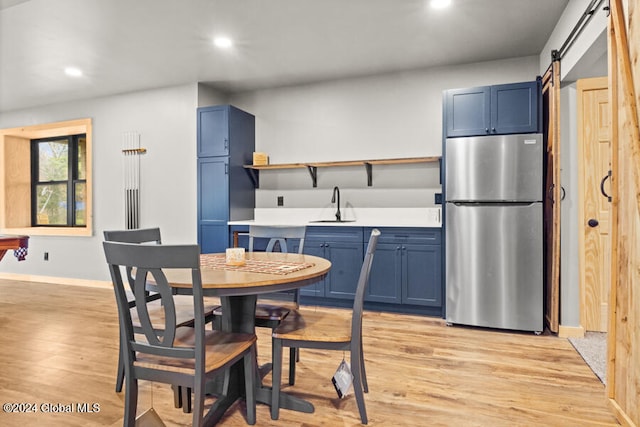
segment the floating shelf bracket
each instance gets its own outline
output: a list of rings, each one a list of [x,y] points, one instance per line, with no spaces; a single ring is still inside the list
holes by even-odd
[[[364,164],[366,169],[367,177],[367,186],[371,187],[372,185],[372,164],[368,162],[365,162]]]
[[[255,169],[245,168],[245,169],[249,175],[253,183],[255,188],[259,188],[259,171]]]
[[[312,184],[314,188],[317,187],[317,167],[315,166],[307,165],[307,168],[312,179]]]

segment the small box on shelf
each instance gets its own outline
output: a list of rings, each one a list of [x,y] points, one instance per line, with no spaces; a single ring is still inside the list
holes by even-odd
[[[258,152],[253,152],[253,164],[254,166],[267,165],[269,164],[269,159],[267,154],[266,153]]]

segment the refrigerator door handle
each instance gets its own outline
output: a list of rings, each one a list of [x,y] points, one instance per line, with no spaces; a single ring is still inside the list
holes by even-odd
[[[498,202],[492,201],[458,201],[454,202],[448,202],[458,207],[470,207],[474,206],[497,207],[514,207],[521,206],[519,207],[531,206],[539,202],[533,201],[521,201],[517,202],[507,201],[502,201]]]

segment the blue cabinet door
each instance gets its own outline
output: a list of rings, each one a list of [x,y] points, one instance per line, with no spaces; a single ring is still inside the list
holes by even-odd
[[[498,134],[533,133],[538,132],[539,86],[537,81],[491,86],[491,133]]]
[[[197,152],[199,157],[218,156],[224,156],[229,154],[229,106],[215,106],[213,107],[202,107],[197,109]]]
[[[369,285],[366,292],[365,297],[366,301],[400,304],[401,300],[402,262],[401,245],[393,243],[378,243],[375,253],[371,269]],[[366,250],[366,242],[363,249]]]
[[[203,253],[222,252],[228,247],[228,228],[227,223],[229,216],[228,158],[224,157],[198,158],[198,242]]]
[[[448,137],[483,135],[488,134],[490,129],[490,87],[486,86],[473,88],[457,89],[446,91],[445,102],[446,132]]]
[[[363,248],[361,242],[341,242],[334,241],[325,243],[325,256],[332,264],[330,272],[327,276],[325,288],[325,296],[335,298],[348,299],[353,300],[357,286],[361,266],[363,259]]]
[[[325,293],[325,283],[327,279],[326,278],[311,285],[304,287],[300,289],[300,295],[306,296],[317,297],[324,297]],[[311,255],[325,258],[324,242],[320,241],[312,241],[306,240],[304,247],[304,253]]]
[[[442,306],[442,273],[441,246],[434,245],[404,244],[402,251],[404,274],[402,284],[402,303],[408,304],[437,307]]]
[[[224,252],[226,248],[231,246],[228,240],[228,227],[226,224],[202,223],[198,228],[199,242],[201,250],[201,253],[217,253]]]

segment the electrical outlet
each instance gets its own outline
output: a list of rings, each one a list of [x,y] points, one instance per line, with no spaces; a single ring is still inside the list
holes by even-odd
[[[284,206],[284,197],[282,196],[277,196],[277,206]]]
[[[49,254],[48,252],[44,252],[44,261],[48,261],[49,259]]]

